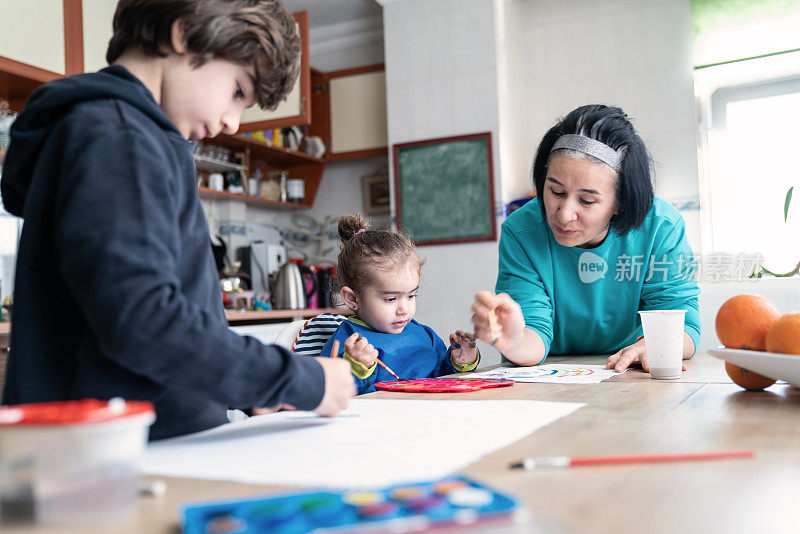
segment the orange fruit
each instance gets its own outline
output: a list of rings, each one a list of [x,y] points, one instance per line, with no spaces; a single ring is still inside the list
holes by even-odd
[[[730,298],[722,305],[717,313],[715,323],[717,335],[724,346],[730,348],[762,351],[766,349],[766,336],[769,329],[781,316],[779,309],[768,299],[760,295],[744,294]]]
[[[764,376],[748,370],[726,361],[725,364],[725,370],[732,381],[745,389],[749,391],[759,391],[774,384],[776,380]]]
[[[771,326],[766,335],[766,351],[773,352],[800,355],[800,313],[796,312],[791,312],[782,316]]]

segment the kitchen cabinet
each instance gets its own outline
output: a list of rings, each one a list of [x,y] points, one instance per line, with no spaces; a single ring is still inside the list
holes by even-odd
[[[38,0],[34,2],[21,2],[17,0],[0,0],[0,90],[0,99],[7,101],[12,110],[20,111],[30,94],[40,85],[63,76],[85,71],[96,71],[106,66],[105,54],[112,31],[112,23],[116,5],[115,0]],[[263,207],[282,209],[304,209],[312,207],[324,169],[325,161],[300,152],[292,151],[241,135],[227,136],[221,135],[210,142],[243,152],[248,160],[265,161],[264,176],[273,171],[287,170],[290,178],[301,178],[305,183],[305,200],[301,203],[279,202],[248,196],[200,188],[200,195],[205,198],[232,199]],[[308,54],[308,12],[302,11],[294,14],[302,40],[301,74],[293,92],[295,108],[289,111],[284,107],[275,111],[279,116],[283,108],[285,116],[281,118],[245,123],[240,130],[272,128],[307,123],[311,118],[310,93],[310,70]],[[44,39],[43,35],[56,37]]]
[[[95,72],[107,66],[106,53],[109,42],[113,34],[113,19],[117,4],[117,0],[82,0],[82,56],[84,72]]]
[[[34,2],[23,2],[16,0],[0,0],[0,68],[0,98],[8,101],[12,110],[20,111],[31,92],[44,83],[63,76],[82,72],[81,43],[81,0],[38,0]]]
[[[41,69],[61,74],[66,74],[64,13],[66,6],[63,0],[38,0],[34,2],[21,2],[17,0],[0,0],[1,25],[0,38],[0,56]]]
[[[278,128],[297,125],[308,125],[312,119],[312,112],[310,104],[311,87],[309,49],[309,20],[307,11],[301,11],[293,14],[296,22],[302,43],[301,56],[301,71],[297,82],[285,101],[281,102],[276,109],[272,111],[262,110],[256,105],[246,109],[242,116],[240,128],[241,132]]]
[[[388,142],[387,131],[385,73],[383,64],[369,66],[324,73],[312,70],[312,104],[314,120],[309,128],[310,135],[319,135],[325,142],[328,150],[325,157],[326,161],[337,161],[386,155]]]

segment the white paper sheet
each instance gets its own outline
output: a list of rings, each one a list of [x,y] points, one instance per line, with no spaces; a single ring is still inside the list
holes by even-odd
[[[604,365],[545,364],[531,367],[501,367],[488,371],[465,375],[464,378],[480,378],[503,379],[523,382],[578,384],[596,384],[619,374],[613,370],[606,369]]]
[[[520,400],[516,401],[486,400],[398,400],[354,399],[345,413],[334,419],[319,418],[308,412],[285,412],[255,417],[196,434],[149,444],[142,465],[143,474],[267,484],[317,486],[338,488],[373,487],[440,478],[460,469],[495,451],[576,410],[584,404]]]

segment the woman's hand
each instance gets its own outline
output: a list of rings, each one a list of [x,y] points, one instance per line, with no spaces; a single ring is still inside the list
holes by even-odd
[[[606,368],[613,369],[617,372],[625,371],[628,367],[635,363],[639,363],[642,367],[644,371],[649,373],[649,364],[647,359],[645,342],[644,338],[637,341],[637,342],[622,349],[608,358]],[[686,366],[682,365],[682,370],[686,371]]]
[[[344,344],[345,350],[351,358],[359,362],[368,368],[370,368],[374,365],[379,354],[377,350],[368,342],[366,338],[361,337],[358,333],[354,333],[345,340]]]
[[[504,354],[522,341],[525,324],[520,306],[507,293],[496,294],[485,290],[477,293],[472,308],[473,314],[472,319],[475,335],[480,339],[495,346],[500,352]],[[494,333],[490,325],[489,314],[490,310],[494,310],[496,326]]]
[[[468,365],[474,363],[478,356],[478,350],[475,341],[475,336],[471,333],[459,330],[449,336],[451,347],[451,358],[454,364],[463,365]]]

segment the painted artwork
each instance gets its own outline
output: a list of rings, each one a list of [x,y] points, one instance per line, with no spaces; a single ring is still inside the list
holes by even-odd
[[[531,367],[501,367],[488,371],[466,375],[467,378],[511,380],[517,382],[558,383],[571,384],[595,384],[621,374],[613,370],[606,369],[604,365],[545,364]]]

